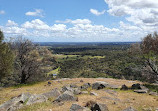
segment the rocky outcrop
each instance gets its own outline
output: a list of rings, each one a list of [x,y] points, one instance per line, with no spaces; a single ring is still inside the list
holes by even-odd
[[[15,97],[1,105],[0,107],[0,111],[14,111],[20,108],[24,105],[30,105],[36,103],[43,102],[47,101],[48,98],[43,95],[32,95],[28,93],[24,93],[20,95],[16,97]]]

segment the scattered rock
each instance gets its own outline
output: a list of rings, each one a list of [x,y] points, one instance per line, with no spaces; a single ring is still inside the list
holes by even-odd
[[[67,91],[71,89],[69,86],[63,86],[61,92],[63,92]]]
[[[74,88],[74,89],[72,90],[73,94],[77,95],[82,93],[81,92],[78,88]]]
[[[64,102],[60,102],[54,101],[53,104],[60,106],[64,105]]]
[[[81,94],[88,94],[88,91],[82,91]]]
[[[143,111],[153,111],[151,107],[149,108],[143,108]]]
[[[15,97],[1,105],[0,106],[0,111],[14,111],[22,107],[28,100],[31,96],[32,95],[28,93],[24,93],[20,95],[16,97]]]
[[[57,88],[53,89],[52,91],[45,93],[42,94],[48,98],[54,97],[58,97],[61,93],[60,92]]]
[[[79,105],[75,104],[72,104],[70,108],[70,111],[83,111],[84,108]]]
[[[116,96],[117,96],[117,92],[115,90],[111,90],[107,89],[109,90],[105,90],[105,92],[111,95]]]
[[[123,86],[122,84],[121,90],[128,90],[129,88],[124,84]]]
[[[99,81],[92,84],[92,89],[96,89],[97,90],[105,88],[107,85],[108,87],[108,83],[101,81]]]
[[[78,98],[74,96],[74,94],[73,93],[69,91],[65,91],[64,93],[59,96],[58,97],[55,101],[59,102],[64,101],[78,101]]]
[[[138,82],[137,84],[133,84],[131,87],[131,89],[141,89],[141,86]]]
[[[156,92],[154,92],[150,91],[149,95],[156,96],[158,96],[158,93]]]
[[[26,105],[30,105],[35,103],[46,102],[48,99],[46,96],[38,94],[33,94],[35,95],[31,95],[31,96],[26,103]]]
[[[88,101],[85,106],[85,107],[89,107],[91,110],[92,111],[109,111],[107,106],[106,105],[106,104],[97,103],[93,101]]]
[[[138,83],[137,84],[133,84],[131,87],[131,89],[138,89],[145,90],[149,90],[149,89],[142,85]]]
[[[91,87],[91,84],[90,83],[86,83],[84,84],[79,88],[82,90],[86,90]]]
[[[75,88],[68,86],[63,86],[62,89],[61,93],[62,92],[68,91],[71,92],[76,95],[81,94],[81,92],[79,88]]]
[[[121,101],[121,100],[117,98],[106,97],[102,97],[99,99],[106,99],[114,101]]]
[[[94,92],[90,92],[90,95],[98,96],[98,94]]]
[[[92,107],[91,108],[92,111],[109,111],[107,105],[106,104],[102,104],[98,103],[96,104]]]
[[[121,87],[117,85],[108,84],[110,85],[108,85],[106,86],[112,89],[119,89]]]
[[[138,111],[136,110],[132,107],[129,107],[123,110],[121,111]]]
[[[80,82],[84,82],[81,78]]]
[[[77,88],[79,87],[75,84],[71,84],[70,87],[71,88]]]
[[[51,82],[48,81],[48,85],[51,85]]]
[[[147,93],[149,91],[147,90],[134,90],[134,92],[141,93]]]

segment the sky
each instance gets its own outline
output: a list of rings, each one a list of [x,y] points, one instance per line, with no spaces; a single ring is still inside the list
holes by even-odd
[[[141,41],[143,37],[144,37],[148,34],[155,32],[153,31],[158,31],[158,0],[0,0],[0,28],[4,33],[6,39],[11,37],[16,38],[21,36],[29,39],[35,42],[134,42]]]

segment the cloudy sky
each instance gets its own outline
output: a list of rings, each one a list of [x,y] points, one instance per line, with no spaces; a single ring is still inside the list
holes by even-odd
[[[115,42],[136,41],[140,41],[143,37],[149,33],[153,33],[154,31],[158,31],[158,0],[0,0],[0,28],[4,33],[6,37],[17,37],[22,36],[30,39],[36,42]]]

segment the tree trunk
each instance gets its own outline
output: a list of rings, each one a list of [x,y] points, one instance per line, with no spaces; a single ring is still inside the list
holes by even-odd
[[[22,71],[21,82],[19,83],[24,84],[26,83],[26,75],[24,71]]]

